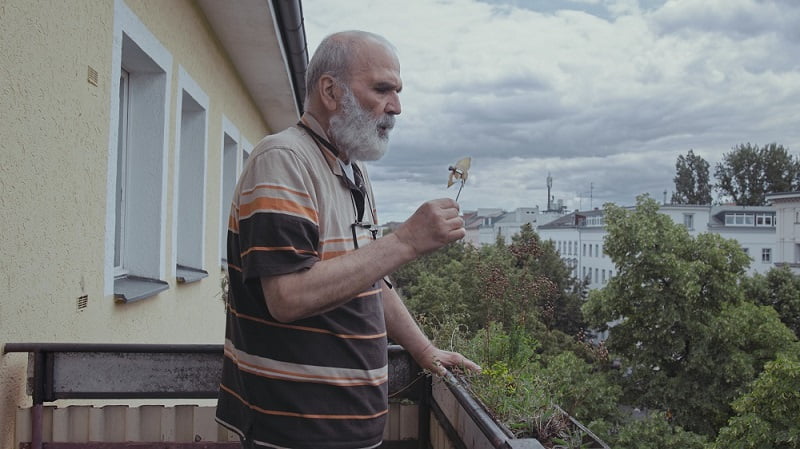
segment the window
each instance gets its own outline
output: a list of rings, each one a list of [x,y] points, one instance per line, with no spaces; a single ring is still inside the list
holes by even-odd
[[[775,216],[771,214],[757,214],[755,218],[756,220],[756,226],[763,227],[775,227]]]
[[[599,244],[595,244],[595,257],[600,257],[599,246]]]
[[[771,248],[763,248],[762,251],[762,262],[766,263],[770,263],[771,261]]]
[[[585,222],[587,227],[588,226],[603,226],[604,224],[604,217],[600,216],[590,216],[592,217],[587,217]]]
[[[247,162],[252,151],[253,147],[246,139],[243,139],[242,148],[242,165],[241,167],[242,171]]]
[[[684,227],[688,229],[689,230],[694,230],[694,214],[685,213],[684,215],[683,213],[683,221]]]
[[[589,249],[588,256],[591,257],[592,257],[592,246],[593,245],[589,244]]]
[[[729,226],[754,226],[754,215],[750,214],[738,213],[730,213],[725,215],[725,224]]]
[[[597,283],[599,282],[599,270],[600,269],[596,268],[594,270],[594,282]]]
[[[169,54],[123,2],[115,2],[114,36],[114,46],[112,54],[112,94],[110,133],[106,229],[114,233],[106,238],[105,291],[113,294],[117,302],[129,302],[152,296],[169,287],[163,280],[165,269],[164,259],[166,235],[165,219],[166,191],[166,138],[168,126],[167,102],[172,58]]]
[[[126,168],[127,154],[128,130],[129,84],[129,75],[127,71],[121,69],[119,92],[118,131],[115,194],[115,209],[114,268],[114,275],[119,276],[125,274],[125,270],[123,266],[124,240],[124,226],[126,215],[126,178],[127,172]]]
[[[584,243],[582,246],[582,256],[586,256],[587,254],[587,245]]]
[[[224,119],[223,129],[222,156],[222,174],[220,220],[220,256],[223,266],[227,263],[227,241],[228,221],[235,187],[241,168],[240,164],[244,156],[239,153],[240,149],[239,143],[240,139],[238,130],[226,119]]]
[[[602,277],[601,278],[602,283],[605,284],[607,282],[606,279],[606,271],[604,268],[601,272]]]
[[[208,98],[182,69],[179,74],[179,82],[183,85],[178,105],[179,112],[177,127],[177,161],[175,222],[176,262],[176,277],[179,283],[194,282],[206,277],[208,273],[204,269],[204,242],[206,191],[207,153],[206,137],[207,133],[207,112]]]

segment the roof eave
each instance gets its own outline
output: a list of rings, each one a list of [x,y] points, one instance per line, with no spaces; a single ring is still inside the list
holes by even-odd
[[[225,50],[271,132],[276,132],[295,124],[302,113],[302,100],[305,94],[304,77],[307,64],[307,53],[300,0],[276,0],[276,9],[270,0],[238,0],[234,3],[214,0],[197,0],[211,27]]]

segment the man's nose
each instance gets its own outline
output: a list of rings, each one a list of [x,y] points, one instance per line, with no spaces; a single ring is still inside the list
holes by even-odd
[[[394,92],[389,98],[389,99],[384,110],[384,112],[388,114],[399,115],[401,112],[401,104],[398,92]]]

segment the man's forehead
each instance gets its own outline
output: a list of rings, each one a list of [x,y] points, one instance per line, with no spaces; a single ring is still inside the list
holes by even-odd
[[[358,52],[351,70],[351,76],[354,78],[365,78],[370,82],[381,81],[396,84],[403,84],[400,75],[400,66],[398,58],[392,50],[382,45],[376,44],[369,48],[365,48]]]

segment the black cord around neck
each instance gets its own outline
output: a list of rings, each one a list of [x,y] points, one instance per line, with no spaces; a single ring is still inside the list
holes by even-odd
[[[323,145],[335,155],[339,158],[339,151],[333,144],[323,137],[321,136],[304,123],[300,121],[296,124],[301,127],[311,134],[313,138]]]

